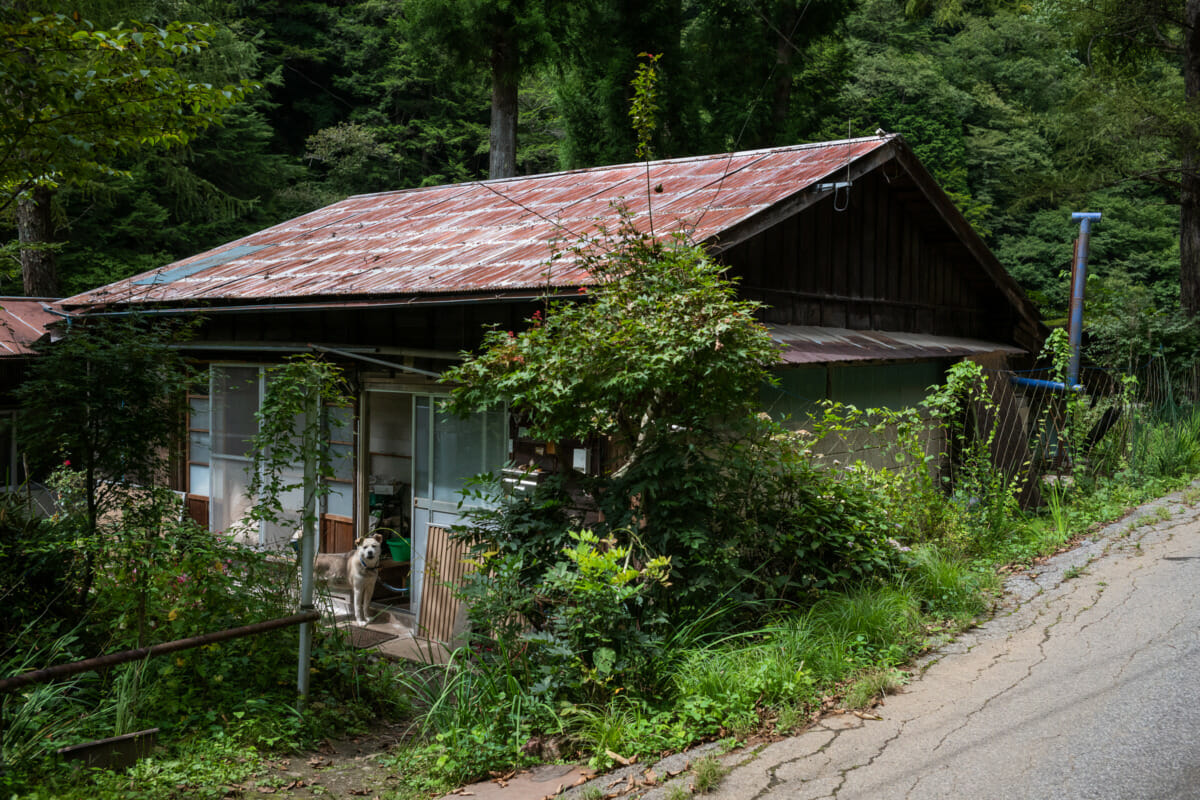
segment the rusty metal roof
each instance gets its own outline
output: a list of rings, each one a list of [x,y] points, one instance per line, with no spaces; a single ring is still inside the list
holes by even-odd
[[[855,361],[883,361],[966,356],[998,352],[1010,354],[1024,354],[1024,349],[1010,345],[973,339],[905,332],[862,331],[839,328],[767,324],[772,337],[781,347],[782,363],[795,365]]]
[[[512,292],[570,288],[590,283],[589,276],[569,258],[550,263],[552,242],[570,244],[595,231],[600,220],[615,228],[615,203],[625,204],[637,229],[662,235],[685,230],[696,243],[716,241],[722,233],[823,180],[836,180],[847,165],[890,143],[894,135],[727,154],[585,169],[544,175],[458,184],[356,196],[198,255],[62,301],[68,307],[138,303],[173,304],[252,303],[313,298],[394,297],[470,292]]]
[[[33,345],[49,333],[48,326],[62,316],[57,300],[37,298],[11,297],[0,297],[0,358],[33,355]],[[58,315],[47,309],[54,309],[60,311]]]

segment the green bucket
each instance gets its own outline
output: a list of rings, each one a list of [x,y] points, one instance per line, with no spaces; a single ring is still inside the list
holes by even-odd
[[[399,562],[406,562],[410,560],[411,556],[411,546],[410,539],[404,538],[390,538],[385,543],[393,560]]]

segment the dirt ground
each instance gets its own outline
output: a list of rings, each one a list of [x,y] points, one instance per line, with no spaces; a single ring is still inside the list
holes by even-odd
[[[328,741],[316,750],[285,758],[268,759],[266,768],[247,781],[230,787],[229,797],[276,797],[288,800],[301,800],[305,798],[384,798],[399,784],[395,770],[381,763],[381,758],[387,756],[391,748],[403,739],[404,726],[385,723],[369,733],[339,741]]]

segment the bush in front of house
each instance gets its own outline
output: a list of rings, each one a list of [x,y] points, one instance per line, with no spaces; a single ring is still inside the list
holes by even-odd
[[[607,702],[617,691],[654,695],[666,681],[657,662],[694,619],[707,619],[710,627],[731,629],[762,611],[762,602],[783,605],[810,602],[820,591],[875,580],[896,570],[898,553],[873,513],[874,498],[864,485],[815,467],[802,440],[756,412],[757,389],[777,355],[769,337],[753,316],[755,305],[737,299],[732,286],[703,251],[678,241],[662,243],[627,229],[584,259],[598,282],[581,300],[552,304],[521,333],[493,331],[483,349],[445,377],[455,383],[449,408],[466,413],[504,403],[547,441],[606,439],[618,456],[597,475],[553,474],[523,491],[505,493],[497,482],[476,488],[482,494],[458,535],[470,542],[478,567],[464,588],[478,648],[521,655],[522,682],[537,696],[569,704]],[[714,606],[724,609],[719,618],[706,616]]]
[[[548,441],[605,439],[617,457],[596,474],[551,474],[524,491],[504,492],[496,481],[475,487],[483,495],[457,534],[470,543],[476,567],[462,591],[472,622],[471,640],[425,704],[437,710],[436,764],[453,765],[453,778],[463,778],[478,753],[470,741],[504,742],[490,768],[517,765],[529,757],[530,743],[561,736],[590,753],[603,741],[637,741],[638,752],[675,748],[728,728],[729,704],[717,697],[681,695],[677,655],[715,647],[729,632],[759,628],[764,619],[811,604],[829,591],[873,586],[901,569],[900,554],[877,515],[871,486],[817,467],[807,452],[807,439],[757,414],[757,390],[777,356],[769,336],[753,316],[757,305],[739,300],[718,266],[703,251],[679,241],[655,241],[626,227],[615,235],[577,249],[596,281],[578,300],[553,302],[520,332],[493,331],[481,351],[445,376],[454,385],[449,408],[466,413],[504,403],[538,437]],[[475,714],[466,744],[448,739],[446,716],[466,698],[496,713]],[[770,698],[819,684],[794,668],[789,676],[745,683],[770,687]],[[739,698],[739,715],[752,714],[756,701]],[[475,694],[498,685],[505,691]]]

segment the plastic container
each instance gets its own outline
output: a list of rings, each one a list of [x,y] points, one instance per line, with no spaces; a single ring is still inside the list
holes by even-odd
[[[402,562],[410,561],[411,557],[411,543],[409,538],[389,538],[385,543],[393,561]]]

